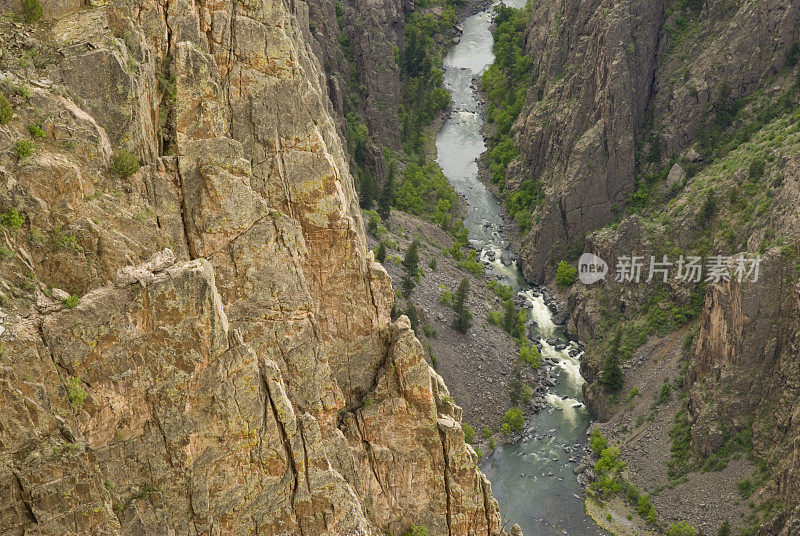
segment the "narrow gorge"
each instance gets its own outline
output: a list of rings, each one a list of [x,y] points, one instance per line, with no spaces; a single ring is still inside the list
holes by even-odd
[[[0,534],[14,536],[76,535],[461,536],[800,536],[800,3],[791,0],[0,0]]]

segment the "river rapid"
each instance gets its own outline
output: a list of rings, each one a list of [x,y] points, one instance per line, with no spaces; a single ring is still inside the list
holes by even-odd
[[[493,62],[491,24],[493,5],[485,10],[466,19],[460,42],[449,50],[444,60],[444,83],[452,98],[452,113],[436,137],[437,161],[457,192],[466,198],[468,205],[466,223],[472,244],[481,250],[481,258],[489,274],[526,297],[533,322],[529,326],[531,339],[540,341],[543,358],[550,358],[558,382],[546,395],[547,407],[536,414],[527,424],[527,431],[522,441],[500,446],[482,462],[482,469],[492,483],[493,491],[500,504],[503,522],[518,523],[526,536],[600,536],[606,534],[585,515],[581,487],[572,471],[585,453],[585,435],[591,418],[581,401],[581,390],[584,380],[580,374],[580,353],[568,341],[562,329],[554,324],[552,314],[538,290],[525,281],[515,261],[508,265],[501,262],[501,255],[513,256],[504,228],[501,203],[478,179],[477,159],[486,149],[482,133],[484,118],[476,96],[477,75]],[[524,0],[507,0],[504,4],[518,8],[524,6]],[[565,349],[555,349],[569,343]]]

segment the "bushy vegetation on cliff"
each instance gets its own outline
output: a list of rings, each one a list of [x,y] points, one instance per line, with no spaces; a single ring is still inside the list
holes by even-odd
[[[401,72],[401,80],[403,88],[402,102],[399,108],[399,118],[404,149],[409,157],[415,158],[422,164],[425,158],[426,134],[424,128],[431,124],[437,113],[444,111],[448,108],[450,101],[449,93],[443,88],[442,51],[435,45],[434,38],[435,34],[445,34],[453,29],[455,21],[453,6],[449,5],[445,9],[441,17],[437,18],[434,14],[414,12],[407,19],[405,29],[405,43],[403,49],[397,51],[396,60]]]
[[[500,4],[496,8],[493,52],[496,60],[481,77],[481,85],[488,99],[487,120],[495,125],[495,132],[489,141],[488,164],[491,178],[502,192],[505,188],[507,167],[519,154],[510,132],[525,103],[528,90],[531,85],[531,57],[525,54],[523,39],[526,26],[531,13],[530,5],[520,9],[511,8]],[[536,179],[527,179],[505,197],[506,208],[524,233],[531,227],[531,214],[535,206],[544,200],[541,185]]]

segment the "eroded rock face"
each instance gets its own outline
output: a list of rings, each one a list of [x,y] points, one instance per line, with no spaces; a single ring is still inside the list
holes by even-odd
[[[443,382],[427,365],[407,321],[390,322],[393,293],[388,275],[368,251],[354,189],[331,115],[325,78],[308,42],[307,5],[272,2],[122,0],[48,14],[59,59],[45,66],[47,80],[33,88],[31,98],[12,97],[15,119],[0,130],[4,148],[37,120],[47,133],[31,159],[0,157],[3,211],[13,207],[26,217],[20,231],[3,231],[14,256],[0,268],[6,298],[0,362],[0,532],[12,534],[232,534],[376,535],[426,524],[433,535],[502,534],[498,508],[472,448],[464,444],[459,409],[450,402]],[[143,167],[132,174],[110,173],[111,158],[123,145],[138,157]],[[72,310],[60,302],[72,292],[82,297]],[[58,188],[43,177],[58,177]]]
[[[525,239],[522,251],[524,273],[529,279],[540,281],[554,272],[547,260],[565,257],[569,246],[582,240],[586,233],[606,223],[634,189],[636,133],[649,102],[664,2],[620,2],[612,0],[577,3],[568,1],[539,3],[534,6],[526,41],[526,50],[534,59],[534,86],[516,126],[523,161],[520,175],[541,180],[546,187],[545,206],[534,215],[538,222]],[[629,47],[636,47],[636,53],[631,55]]]
[[[534,212],[534,225],[524,240],[521,254],[525,276],[540,283],[553,275],[555,264],[590,232],[610,222],[636,187],[635,172],[643,175],[686,151],[714,115],[735,100],[761,88],[785,66],[790,45],[798,39],[798,5],[786,0],[750,1],[733,4],[721,0],[703,2],[701,11],[681,13],[666,1],[638,2],[623,0],[599,0],[578,3],[566,1],[535,3],[526,36],[526,50],[533,59],[534,83],[514,130],[522,161],[511,169],[514,179],[506,183],[513,189],[524,179],[541,179],[545,192],[545,204]],[[704,156],[691,149],[689,160],[702,160]],[[674,30],[683,23],[688,33]]]
[[[781,259],[780,252],[775,250],[766,253],[758,282],[733,280],[714,286],[706,297],[693,357],[687,381],[691,388],[688,406],[688,418],[692,428],[692,449],[704,457],[720,448],[730,435],[752,426],[755,447],[775,465],[776,485],[772,492],[787,504],[797,504],[800,500],[799,477],[797,458],[799,409],[796,402],[800,387],[800,375],[797,370],[798,338],[796,319],[800,305],[800,287],[789,275],[793,268]],[[779,534],[777,529],[765,534]]]

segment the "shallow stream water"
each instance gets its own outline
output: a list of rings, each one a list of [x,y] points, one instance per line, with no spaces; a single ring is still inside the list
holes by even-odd
[[[453,186],[468,202],[466,223],[473,243],[479,250],[488,273],[528,297],[532,320],[531,337],[541,341],[543,357],[554,359],[557,384],[547,394],[547,408],[536,414],[528,424],[524,440],[499,447],[483,461],[482,469],[492,483],[493,491],[500,504],[503,522],[519,524],[527,536],[598,536],[606,534],[585,515],[581,487],[572,471],[585,452],[585,436],[590,417],[581,400],[581,389],[584,381],[579,372],[580,354],[570,356],[569,349],[557,350],[545,340],[567,342],[562,329],[553,323],[553,315],[536,289],[526,283],[515,261],[508,265],[501,262],[501,254],[514,255],[503,229],[501,202],[478,180],[477,158],[486,150],[482,134],[483,116],[475,94],[477,81],[473,79],[493,61],[490,26],[493,6],[465,20],[461,41],[451,48],[444,60],[445,67],[444,84],[451,94],[454,110],[436,137],[439,164]],[[506,6],[522,7],[525,0],[506,0]]]

